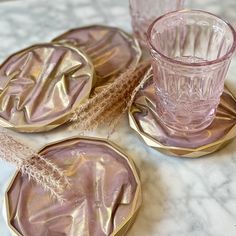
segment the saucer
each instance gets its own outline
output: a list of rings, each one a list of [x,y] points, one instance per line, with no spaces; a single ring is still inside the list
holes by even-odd
[[[205,129],[197,133],[189,134],[179,134],[175,131],[165,126],[159,121],[156,110],[155,99],[155,92],[153,84],[153,74],[151,68],[144,77],[142,86],[134,96],[129,112],[129,116],[130,126],[140,135],[147,145],[153,147],[159,151],[172,156],[191,157],[191,158],[203,156],[215,152],[221,148],[236,136],[236,99],[226,86],[222,95],[220,103],[217,109],[216,116],[211,125]]]

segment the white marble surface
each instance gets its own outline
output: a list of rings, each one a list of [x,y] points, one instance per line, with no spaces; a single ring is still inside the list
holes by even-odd
[[[128,234],[130,236],[236,236],[236,140],[217,153],[203,158],[193,160],[170,157],[161,154],[144,145],[137,135],[128,126],[127,118],[125,116],[110,139],[122,147],[134,160],[140,169],[143,188],[143,205],[136,222]],[[55,0],[25,1],[7,1],[0,4],[0,57],[1,61],[10,53],[34,43],[47,41],[66,30],[73,27],[96,23],[100,23],[119,26],[127,30],[131,30],[128,8],[128,0]],[[221,15],[232,22],[236,27],[236,0],[200,0],[190,1],[186,0],[188,5],[207,10]],[[15,134],[38,147],[52,141],[79,134],[78,130],[69,131],[65,127],[45,134],[22,135]],[[0,162],[0,211],[2,207],[3,195],[8,182],[14,171],[13,167],[4,162]],[[236,59],[234,58],[228,78],[228,84],[236,93]],[[0,236],[11,236],[1,214],[0,215]],[[102,137],[107,137],[107,129],[97,131],[91,135]]]

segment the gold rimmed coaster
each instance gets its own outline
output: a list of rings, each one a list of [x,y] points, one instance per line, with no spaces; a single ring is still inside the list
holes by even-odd
[[[32,46],[16,53],[7,58],[4,63],[0,66],[0,125],[7,128],[11,128],[17,131],[24,132],[36,132],[47,131],[56,127],[66,122],[70,119],[71,112],[79,106],[83,100],[89,96],[94,82],[94,68],[88,57],[80,50],[72,46],[68,46],[52,43],[42,44]]]
[[[69,44],[75,47],[83,49],[90,58],[94,65],[95,70],[97,79],[96,88],[96,92],[108,83],[111,82],[118,77],[121,73],[125,72],[128,68],[132,66],[136,66],[140,59],[142,54],[141,50],[138,43],[136,39],[119,28],[107,26],[99,25],[93,25],[70,30],[55,38],[52,42],[58,42],[64,44]]]
[[[124,236],[134,221],[141,204],[141,184],[134,163],[116,146],[112,143],[102,139],[83,137],[75,137],[52,143],[44,147],[39,153],[40,155],[54,163],[61,169],[62,169],[70,182],[71,188],[66,190],[63,195],[65,202],[61,205],[59,202],[53,201],[49,194],[42,187],[18,172],[13,178],[5,194],[5,215],[7,223],[13,236],[60,235],[70,236],[79,235],[87,235],[98,236],[103,235],[120,236]]]
[[[232,93],[226,88],[225,89],[221,97],[221,101],[214,120],[211,125],[201,132],[194,134],[182,134],[180,135],[172,130],[162,125],[159,120],[156,112],[155,95],[155,91],[153,83],[153,74],[151,68],[145,76],[143,85],[135,95],[133,101],[132,105],[129,110],[129,117],[130,125],[142,138],[146,144],[168,155],[186,157],[194,158],[206,155],[216,151],[221,148],[236,136],[236,100]]]

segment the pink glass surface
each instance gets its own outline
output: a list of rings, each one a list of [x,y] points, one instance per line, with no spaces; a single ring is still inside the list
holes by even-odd
[[[220,97],[223,91],[225,79],[231,59],[236,47],[236,34],[232,26],[227,23],[216,16],[206,12],[194,10],[183,10],[169,13],[155,20],[150,26],[148,30],[148,38],[151,54],[153,58],[153,66],[156,95],[156,103],[157,111],[160,121],[165,125],[175,130],[182,132],[196,132],[202,130],[211,124],[215,116],[216,109],[220,101]]]
[[[146,42],[146,33],[149,25],[158,17],[168,12],[176,10],[182,9],[184,4],[184,0],[130,0],[130,12],[132,19],[132,23],[133,29],[135,36],[139,39],[141,43],[145,44]]]

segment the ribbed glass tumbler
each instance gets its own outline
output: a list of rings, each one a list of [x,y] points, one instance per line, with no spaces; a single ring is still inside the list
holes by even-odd
[[[198,132],[210,125],[214,118],[217,107],[220,101],[220,97],[223,92],[224,86],[224,81],[234,52],[236,47],[236,34],[232,26],[218,17],[206,12],[195,10],[184,10],[169,13],[155,20],[150,26],[148,30],[148,41],[153,61],[154,78],[156,93],[156,108],[160,121],[166,126],[183,133]]]
[[[130,4],[130,13],[132,18],[132,22],[133,30],[135,35],[143,45],[146,45],[146,38],[147,40],[146,34],[148,27],[156,18],[168,12],[182,9],[184,4],[184,0],[129,0]]]

